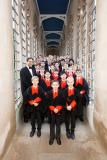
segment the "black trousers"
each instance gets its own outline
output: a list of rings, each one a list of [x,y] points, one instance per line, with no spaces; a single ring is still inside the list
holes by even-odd
[[[30,119],[30,107],[28,103],[24,100],[23,101],[22,106],[23,112],[23,116],[24,120],[26,120]]]
[[[81,96],[78,101],[77,112],[77,117],[83,118],[84,110],[84,100],[85,98]]]
[[[66,110],[65,113],[65,120],[66,132],[71,132],[69,131],[74,132],[75,128],[76,120],[76,110],[72,110],[70,111]]]
[[[41,111],[36,109],[35,107],[31,106],[32,107],[31,110],[31,122],[32,130],[35,130],[36,128],[35,124],[37,123],[37,130],[41,130],[42,121],[41,112]]]
[[[61,126],[60,128],[61,122],[61,115],[56,114],[52,113],[50,119],[50,139],[59,138],[60,138],[61,134]],[[56,127],[56,132],[55,130]]]

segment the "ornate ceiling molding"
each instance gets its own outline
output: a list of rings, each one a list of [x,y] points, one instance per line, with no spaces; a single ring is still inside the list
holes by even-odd
[[[56,18],[61,20],[65,22],[64,23],[66,26],[67,22],[66,14],[40,14],[39,23],[41,27],[43,21],[51,18]]]

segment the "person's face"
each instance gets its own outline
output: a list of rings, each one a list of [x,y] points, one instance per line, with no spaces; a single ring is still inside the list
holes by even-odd
[[[34,86],[38,85],[39,81],[39,80],[40,79],[36,78],[32,80],[33,85],[36,85]]]
[[[58,62],[57,64],[56,62],[55,67],[58,68],[59,66]]]
[[[40,69],[40,66],[38,65],[35,67],[38,69]]]
[[[52,88],[55,90],[57,90],[59,86],[59,83],[57,82],[53,82],[52,84]]]
[[[73,61],[71,61],[68,63],[72,66],[73,65]]]
[[[39,59],[41,63],[42,60],[42,56],[40,54]]]
[[[54,70],[54,66],[52,64],[51,69],[52,72]]]
[[[65,61],[61,61],[61,62],[62,67],[65,63]]]
[[[39,58],[35,61],[38,63],[40,63],[40,59]]]
[[[53,59],[53,56],[51,55],[48,56],[50,57],[48,58]]]
[[[67,80],[67,85],[69,86],[73,86],[74,82],[74,81],[73,77],[68,77]]]
[[[62,80],[65,80],[66,78],[66,74],[62,74],[61,77]]]
[[[65,61],[67,62],[65,63],[69,63],[69,59],[67,57]]]
[[[65,70],[69,69],[68,68],[68,64],[65,64],[64,67]]]
[[[81,71],[76,73],[77,77],[82,77],[82,72]]]
[[[73,70],[76,71],[78,67],[76,63],[73,67]]]
[[[40,70],[41,77],[42,76],[44,76],[44,70]]]
[[[40,68],[38,64],[36,67],[36,72],[39,72],[40,70]]]
[[[73,68],[71,67],[69,67],[69,73],[72,73],[73,72]]]
[[[45,78],[50,78],[50,73],[48,72],[45,74]]]
[[[41,62],[41,66],[44,67],[45,65],[45,63],[43,62]]]
[[[30,59],[27,61],[27,65],[30,67],[32,67],[33,63],[33,61],[34,60]]]
[[[51,65],[51,59],[48,59],[48,64]]]

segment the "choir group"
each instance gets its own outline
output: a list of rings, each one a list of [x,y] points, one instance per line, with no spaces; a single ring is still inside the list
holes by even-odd
[[[31,128],[30,137],[34,136],[36,129],[36,125],[37,127],[37,136],[40,137],[41,135],[41,128],[44,121],[47,120],[50,126],[50,133],[49,144],[52,145],[54,141],[55,138],[57,142],[57,144],[61,145],[61,124],[65,122],[66,135],[68,139],[75,139],[75,130],[76,120],[78,119],[82,121],[84,121],[84,108],[88,106],[89,102],[89,88],[88,84],[86,80],[83,76],[82,74],[82,70],[78,67],[78,65],[74,63],[74,60],[70,58],[71,57],[67,55],[65,56],[54,56],[50,55],[46,57],[42,57],[40,54],[35,62],[32,57],[28,58],[27,57],[27,62],[26,66],[22,68],[20,72],[21,84],[21,88],[23,99],[23,106],[22,104],[24,121],[26,122],[31,121]]]

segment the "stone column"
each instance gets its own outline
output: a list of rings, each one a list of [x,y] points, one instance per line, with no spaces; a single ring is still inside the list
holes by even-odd
[[[77,10],[78,4],[78,0],[76,0],[74,1],[73,2],[72,6],[71,11],[74,17],[74,25],[73,28],[74,26],[73,31],[73,58],[76,64],[77,49]]]
[[[13,45],[12,22],[12,4],[11,0],[0,0],[0,160],[5,151],[12,137],[15,130],[15,121],[16,123],[15,114],[14,95],[14,60]]]
[[[97,18],[97,22],[96,27],[97,25],[96,32],[96,36],[97,34],[96,41],[96,75],[95,84],[96,98],[94,116],[94,120],[95,128],[101,140],[106,146],[107,148],[107,35],[106,37],[107,33],[107,0],[97,0],[96,9],[97,15],[96,20]]]

